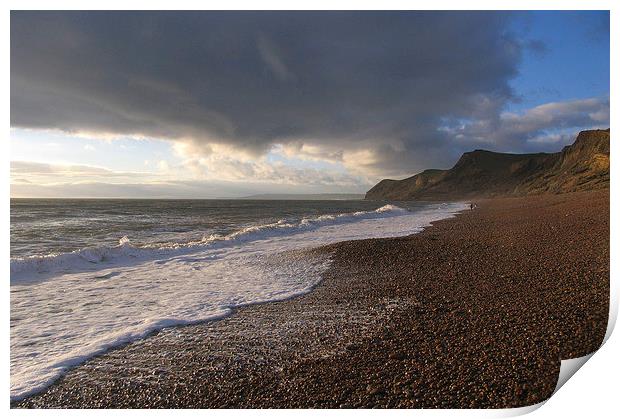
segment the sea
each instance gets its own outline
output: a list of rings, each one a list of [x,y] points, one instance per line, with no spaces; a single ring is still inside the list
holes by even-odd
[[[309,292],[318,284],[331,262],[328,253],[306,251],[322,245],[349,240],[410,235],[420,231],[434,221],[451,217],[466,208],[465,203],[380,202],[357,200],[179,200],[11,199],[10,210],[10,350],[11,400],[17,400],[42,390],[70,368],[108,349],[143,337],[162,328],[219,319],[228,316],[236,307],[286,299]]]

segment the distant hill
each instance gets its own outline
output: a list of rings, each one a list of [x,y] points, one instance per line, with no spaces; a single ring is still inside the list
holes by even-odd
[[[258,194],[240,198],[238,199],[261,200],[360,200],[364,199],[364,194],[333,193],[326,193],[324,194]]]
[[[575,142],[556,153],[517,154],[499,153],[482,150],[477,150],[463,154],[457,163],[451,169],[445,170],[430,169],[403,180],[384,179],[367,192],[365,198],[373,200],[450,200],[498,196],[569,192],[605,188],[609,186],[610,129],[584,131],[580,132]]]

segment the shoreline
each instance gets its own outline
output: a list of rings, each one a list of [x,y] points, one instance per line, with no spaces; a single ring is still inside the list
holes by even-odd
[[[217,321],[161,330],[146,338],[106,352],[74,368],[44,391],[10,404],[14,407],[521,407],[545,400],[554,390],[561,359],[584,355],[598,349],[606,330],[609,290],[609,190],[583,193],[479,200],[476,211],[465,211],[411,236],[337,243],[315,250],[333,253],[333,264],[313,291],[291,299],[239,308],[231,316]]]
[[[135,316],[126,320],[132,322],[136,319],[146,319],[141,326],[130,328],[130,333],[123,333],[123,322],[114,321],[115,311],[109,311],[113,325],[118,326],[119,333],[111,339],[99,339],[96,344],[88,346],[92,339],[81,339],[87,345],[79,347],[61,342],[59,344],[72,347],[71,356],[57,356],[51,360],[47,356],[47,350],[22,344],[20,349],[25,348],[28,358],[21,356],[22,365],[17,362],[11,367],[15,380],[12,384],[11,401],[15,402],[43,391],[71,369],[77,367],[93,357],[142,339],[164,328],[196,324],[219,320],[229,316],[234,310],[243,306],[281,301],[305,294],[315,287],[331,262],[330,258],[317,249],[325,245],[347,240],[346,237],[356,237],[355,240],[369,236],[373,237],[413,234],[430,225],[431,221],[452,217],[457,213],[465,209],[465,205],[461,203],[438,205],[416,205],[422,210],[411,213],[393,205],[384,205],[374,210],[341,213],[325,220],[328,228],[330,223],[340,224],[344,218],[342,234],[338,230],[322,235],[321,244],[309,240],[308,244],[295,246],[294,239],[292,245],[280,245],[280,239],[277,243],[278,251],[267,252],[267,260],[273,257],[280,270],[288,271],[287,278],[292,282],[293,286],[268,295],[257,295],[244,301],[231,301],[227,304],[223,303],[203,314],[179,318],[174,315],[168,316],[158,313],[153,313],[158,320],[153,322],[139,310],[133,310]],[[194,289],[203,291],[195,294],[208,294],[221,289],[216,282],[206,287],[200,283],[206,279],[207,284],[212,276],[199,274],[184,277],[186,285],[177,281],[175,287],[168,286],[183,301],[185,291],[193,293]],[[92,282],[96,288],[99,284],[99,279],[122,274],[118,268],[121,264],[115,263],[114,268],[105,275],[87,275],[80,280],[86,282],[86,287]],[[348,223],[361,218],[362,223],[368,214],[377,216],[379,224],[366,224],[367,228],[355,228],[356,223]],[[22,338],[27,344],[32,335],[22,333],[11,322],[11,333],[16,331],[17,341],[10,341],[17,346]],[[88,330],[89,318],[74,317],[74,326]],[[92,294],[86,293],[85,298],[75,302],[84,306],[92,306],[100,303],[88,299]],[[44,282],[40,286],[52,284],[53,288],[63,287],[62,281]],[[229,244],[225,243],[223,247],[234,249],[240,245],[233,241]],[[390,221],[391,216],[413,215],[413,219],[397,217],[394,221]],[[270,276],[250,279],[252,281],[269,281]],[[157,282],[158,275],[146,278],[147,285],[152,281]],[[239,279],[238,285],[243,292],[243,277],[236,275]],[[36,300],[37,294],[20,300],[27,303],[29,299]],[[12,312],[17,320],[24,316],[21,312]],[[296,234],[284,234],[284,240],[294,238]],[[29,371],[23,367],[24,364],[36,367]],[[12,351],[11,355],[18,358],[22,353]],[[164,274],[158,277],[167,282],[168,275]],[[12,292],[23,292],[19,287],[14,289],[12,284]],[[353,225],[353,231],[347,234],[348,225]],[[123,304],[117,304],[121,310],[118,314],[123,315]],[[382,203],[367,203],[373,208]],[[56,349],[53,344],[46,347],[52,351]],[[98,338],[97,333],[90,333],[91,338]],[[194,299],[197,305],[201,303],[200,297]],[[321,218],[304,218],[303,220],[319,220]],[[129,273],[127,282],[134,283]],[[63,306],[71,307],[72,300]],[[206,268],[212,270],[214,266],[209,264]],[[228,272],[234,278],[235,270]],[[137,266],[141,261],[132,261]],[[185,286],[195,281],[195,285]],[[114,326],[106,328],[114,331]],[[296,278],[297,274],[305,279]],[[346,220],[355,216],[355,220]],[[115,287],[121,288],[118,282]],[[235,288],[229,288],[234,293]],[[143,307],[149,312],[149,307]],[[373,234],[373,227],[377,229]],[[101,330],[105,333],[109,330]]]

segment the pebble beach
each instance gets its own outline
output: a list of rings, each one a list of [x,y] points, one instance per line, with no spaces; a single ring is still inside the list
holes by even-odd
[[[12,407],[25,408],[504,408],[528,406],[549,398],[556,385],[561,359],[580,357],[598,350],[606,331],[609,305],[609,190],[563,194],[478,200],[476,209],[464,211],[456,217],[436,222],[419,234],[398,238],[349,241],[310,250],[331,257],[332,263],[319,285],[309,293],[286,301],[245,306],[226,319],[188,326],[169,328],[96,357],[71,370],[43,392],[12,403]]]

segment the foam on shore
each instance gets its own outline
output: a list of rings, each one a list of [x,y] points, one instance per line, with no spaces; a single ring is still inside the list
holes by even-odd
[[[450,217],[466,207],[462,204],[436,204],[412,213],[394,206],[385,206],[372,211],[331,215],[304,219],[296,223],[284,221],[268,225],[250,226],[224,237],[209,237],[198,243],[176,243],[156,248],[140,248],[132,246],[128,239],[122,239],[118,246],[104,250],[87,250],[21,262],[11,261],[11,400],[19,399],[45,388],[70,367],[108,349],[134,340],[165,327],[216,319],[230,314],[235,308],[245,305],[286,299],[308,292],[320,282],[322,273],[329,267],[329,256],[310,255],[305,249],[340,241],[370,238],[402,236],[417,233],[434,221]]]
[[[406,214],[407,210],[391,204],[387,204],[373,211],[363,211],[330,215],[324,215],[312,218],[304,218],[296,222],[283,219],[273,223],[245,227],[225,236],[219,235],[211,235],[199,241],[179,242],[169,242],[155,246],[135,247],[127,236],[121,238],[118,245],[113,247],[104,246],[84,248],[73,252],[11,259],[10,265],[11,281],[16,282],[25,279],[31,278],[37,274],[48,274],[60,271],[93,270],[93,264],[118,262],[120,264],[137,259],[144,260],[162,257],[168,257],[207,248],[211,249],[225,247],[253,241],[315,230],[323,226],[350,223],[362,220],[391,217]]]

